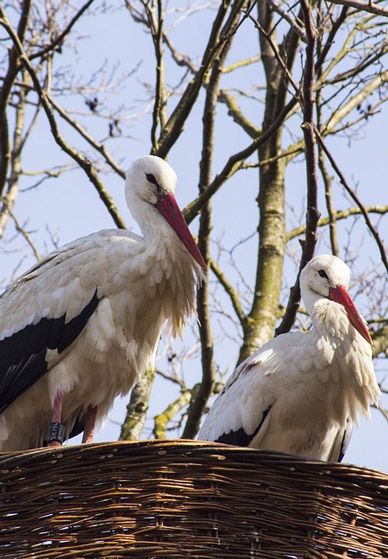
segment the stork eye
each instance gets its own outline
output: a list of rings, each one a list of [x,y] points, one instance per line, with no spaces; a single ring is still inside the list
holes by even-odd
[[[325,279],[329,279],[327,273],[326,274],[325,270],[322,269],[318,271],[318,274],[322,277],[327,278]]]
[[[146,177],[148,181],[156,186],[157,193],[158,195],[161,194],[162,190],[157,181],[154,175],[152,174],[146,174]]]
[[[145,175],[147,176],[146,177],[148,181],[156,185],[157,185],[157,182],[154,175],[149,173]]]

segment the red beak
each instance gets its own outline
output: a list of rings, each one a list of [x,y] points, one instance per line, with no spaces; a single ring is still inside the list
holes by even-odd
[[[372,344],[372,340],[366,325],[364,321],[358,312],[355,306],[346,289],[342,285],[338,285],[338,286],[334,288],[330,288],[329,295],[329,299],[334,301],[344,306],[347,312],[349,319],[351,323],[354,327],[368,343]]]
[[[181,211],[172,193],[164,193],[159,196],[156,205],[157,208],[174,230],[195,260],[206,272],[207,266],[192,236]]]

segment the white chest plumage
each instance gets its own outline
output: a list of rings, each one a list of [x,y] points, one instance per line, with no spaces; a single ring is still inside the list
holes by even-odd
[[[317,257],[311,261],[302,274],[301,283],[302,294],[313,323],[313,328],[307,333],[292,333],[281,335],[266,344],[237,368],[214,403],[198,435],[200,439],[306,455],[324,460],[338,460],[342,458],[359,414],[369,415],[369,405],[378,399],[380,392],[374,374],[369,334],[363,321],[357,312],[346,290],[349,281],[347,268],[343,262],[331,255]]]
[[[0,444],[2,449],[27,448],[43,444],[51,415],[59,418],[67,436],[83,430],[85,422],[91,424],[87,441],[92,435],[94,422],[105,417],[116,395],[126,394],[153,357],[163,323],[168,320],[174,333],[180,332],[186,318],[194,309],[194,285],[205,265],[172,194],[176,178],[171,168],[159,158],[147,156],[135,162],[128,175],[127,196],[133,213],[145,233],[144,238],[121,230],[101,231],[70,244],[50,255],[11,286],[0,299],[0,377]]]

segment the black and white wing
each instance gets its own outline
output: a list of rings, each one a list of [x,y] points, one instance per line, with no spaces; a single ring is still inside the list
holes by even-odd
[[[198,435],[199,439],[235,445],[274,450],[329,460],[337,460],[342,456],[351,434],[351,421],[346,424],[346,415],[342,422],[334,404],[338,390],[338,383],[331,378],[330,357],[325,360],[314,339],[314,333],[290,333],[274,339],[240,365],[227,382],[211,408]]]
[[[131,252],[136,250],[140,237],[126,231],[114,230],[104,230],[79,239],[55,251],[38,263],[12,284],[0,297],[0,413],[50,369],[58,363],[83,330],[103,299],[109,296],[111,291],[116,292],[125,281],[125,274],[121,274],[120,265],[130,262]]]
[[[273,351],[278,344],[278,340],[273,340],[241,364],[234,372],[225,385],[209,411],[203,425],[198,434],[198,439],[219,442],[241,446],[249,446],[251,442],[259,433],[265,431],[270,420],[271,409],[282,391],[277,382],[277,376],[282,370],[282,364],[279,360],[277,351]]]
[[[63,353],[77,338],[98,306],[101,295],[96,284],[96,269],[101,267],[96,261],[99,245],[98,239],[95,235],[78,240],[51,254],[31,269],[7,289],[0,298],[0,414],[4,411],[14,400],[31,386],[55,364],[60,360]],[[97,277],[102,280],[103,266]]]

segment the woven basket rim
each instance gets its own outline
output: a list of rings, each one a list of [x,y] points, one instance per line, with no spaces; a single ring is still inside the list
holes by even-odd
[[[258,559],[315,558],[339,559],[345,556],[355,559],[388,557],[388,474],[350,464],[331,463],[273,451],[264,451],[209,442],[176,439],[156,440],[106,442],[0,453],[1,522],[0,539],[1,558],[10,559],[63,559],[107,557],[113,559],[135,557],[141,559],[195,557],[203,559],[240,559],[247,557]]]
[[[304,456],[275,451],[254,449],[246,447],[241,447],[220,443],[187,439],[146,439],[137,441],[123,441],[97,442],[48,448],[47,447],[18,451],[0,452],[0,472],[18,465],[26,466],[41,459],[54,460],[65,458],[75,453],[84,454],[95,453],[104,453],[132,451],[137,454],[141,451],[155,451],[172,453],[219,454],[223,455],[226,461],[229,457],[234,460],[240,458],[242,462],[257,463],[264,463],[283,467],[292,468],[296,466],[318,471],[322,474],[327,473],[345,474],[350,471],[353,475],[358,472],[363,478],[368,476],[388,485],[388,474],[379,470],[349,463],[327,462]]]

